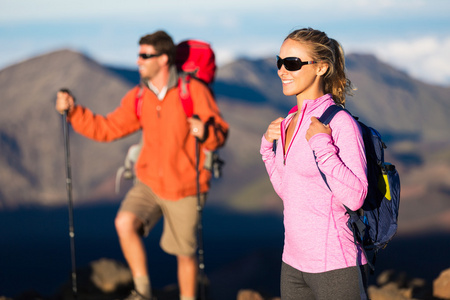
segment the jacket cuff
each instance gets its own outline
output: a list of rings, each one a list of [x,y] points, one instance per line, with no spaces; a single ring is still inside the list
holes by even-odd
[[[273,144],[273,142],[271,142],[267,141],[267,140],[263,134],[261,141],[261,147],[266,148],[272,148]]]

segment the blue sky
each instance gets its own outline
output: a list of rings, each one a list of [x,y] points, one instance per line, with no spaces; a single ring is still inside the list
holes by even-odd
[[[211,43],[215,49],[219,66],[240,57],[258,58],[276,55],[284,38],[291,30],[304,27],[312,27],[323,31],[340,42],[347,53],[370,53],[417,78],[433,84],[450,86],[450,0],[444,0],[315,0],[311,1],[259,0],[126,0],[0,0],[0,69],[34,56],[63,48],[68,48],[82,52],[102,63],[119,66],[134,67],[138,48],[137,42],[141,36],[163,28],[178,42],[187,38],[203,39]]]

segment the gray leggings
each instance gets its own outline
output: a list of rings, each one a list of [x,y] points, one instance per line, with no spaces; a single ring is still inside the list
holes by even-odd
[[[360,293],[359,276],[358,267],[351,267],[320,273],[308,273],[300,271],[290,266],[283,262],[281,270],[281,300],[326,300],[330,299],[337,300],[344,300],[361,299]],[[364,285],[367,286],[367,276],[363,276],[364,278]],[[367,268],[362,266],[364,275]]]

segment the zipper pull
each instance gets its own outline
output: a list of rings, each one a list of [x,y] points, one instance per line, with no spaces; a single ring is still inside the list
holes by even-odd
[[[156,108],[158,118],[160,118],[160,116],[161,106],[159,105],[157,105]]]

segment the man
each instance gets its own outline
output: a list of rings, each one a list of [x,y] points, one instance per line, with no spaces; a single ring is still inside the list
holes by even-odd
[[[193,102],[194,112],[200,118],[187,118],[180,101],[177,84],[178,76],[174,63],[175,47],[171,37],[161,30],[141,38],[137,63],[143,89],[136,87],[129,91],[122,100],[120,106],[106,116],[94,115],[89,109],[75,104],[71,95],[64,92],[57,92],[56,110],[60,112],[68,111],[68,120],[76,132],[98,141],[112,141],[142,129],[143,143],[140,155],[135,167],[137,182],[130,190],[123,201],[115,219],[115,224],[123,254],[132,272],[135,289],[126,299],[131,300],[152,299],[150,279],[147,267],[147,258],[142,236],[146,236],[160,218],[164,215],[164,227],[160,242],[161,247],[164,251],[177,257],[179,287],[181,300],[195,299],[197,282],[196,237],[196,229],[198,220],[197,205],[196,160],[196,137],[200,142],[203,149],[214,150],[224,145],[228,131],[228,124],[224,121],[209,89],[201,81],[191,80],[189,86]],[[202,204],[208,191],[211,175],[209,171],[201,167],[199,177]],[[200,151],[200,161],[198,165],[203,166],[205,159],[204,151]],[[138,108],[137,97],[143,97]]]

